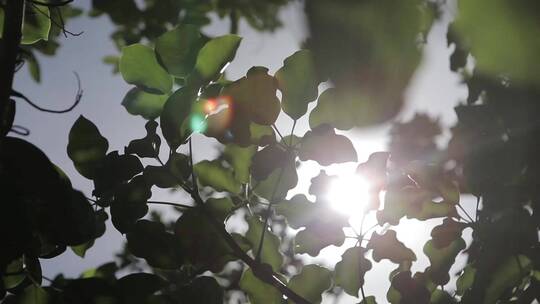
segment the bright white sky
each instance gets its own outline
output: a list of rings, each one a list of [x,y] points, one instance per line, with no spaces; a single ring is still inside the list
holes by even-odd
[[[76,90],[76,82],[71,71],[77,71],[81,77],[84,93],[82,102],[73,112],[59,116],[38,112],[21,102],[17,107],[16,123],[29,128],[32,132],[28,139],[40,148],[71,177],[74,186],[90,194],[92,184],[77,173],[67,155],[66,148],[69,129],[80,113],[96,123],[103,135],[109,139],[110,149],[122,150],[129,140],[144,136],[144,119],[128,115],[120,103],[130,86],[125,83],[119,75],[112,75],[110,67],[102,63],[103,56],[117,53],[108,36],[113,28],[107,18],[92,19],[84,17],[69,23],[68,28],[75,32],[84,31],[83,36],[67,38],[56,57],[40,57],[43,82],[37,85],[30,78],[25,67],[17,75],[14,88],[24,93],[37,103],[45,107],[61,109],[72,103]],[[452,109],[458,102],[465,99],[468,90],[459,84],[459,78],[449,70],[449,56],[452,50],[446,47],[446,25],[451,15],[447,13],[442,21],[434,26],[428,38],[423,61],[411,83],[406,95],[407,106],[398,119],[408,119],[417,111],[426,112],[441,119],[442,123],[448,126],[453,124],[456,118]],[[296,2],[281,13],[285,26],[274,33],[258,33],[242,23],[239,34],[244,38],[235,60],[227,70],[229,79],[240,78],[253,65],[267,66],[272,74],[281,67],[283,59],[295,52],[307,35],[301,3]],[[124,238],[109,224],[107,233],[88,253],[84,260],[68,251],[59,258],[42,261],[45,275],[52,276],[59,272],[74,276],[87,269],[108,261],[121,246]],[[353,141],[361,162],[365,161],[372,152],[385,150],[389,125],[375,128],[346,132]],[[421,251],[423,244],[429,237],[429,228],[439,222],[423,223],[408,220],[398,232],[398,238],[416,251],[419,261],[413,267],[413,271],[424,269],[428,261]],[[376,295],[379,303],[386,303],[385,292],[388,287],[388,273],[396,267],[388,262],[375,264],[367,276],[365,289],[367,294]],[[195,147],[197,160],[212,157],[215,153],[213,142],[197,135]],[[346,247],[353,245],[348,243],[341,249],[331,248],[323,251],[323,257],[313,261],[321,263],[335,262]],[[301,168],[301,182],[298,190],[307,189],[309,179],[318,173],[318,168],[312,164]],[[211,35],[219,35],[228,32],[228,23],[216,18],[215,22],[204,30]],[[351,173],[356,166],[350,164],[330,168],[331,173]],[[281,130],[289,130],[292,121],[283,115],[276,123]],[[296,133],[302,136],[308,129],[307,118],[297,124]],[[344,297],[338,303],[356,303],[352,297]],[[87,6],[86,1],[75,1],[76,5]],[[156,198],[171,199],[168,195],[160,194]],[[333,303],[330,298],[323,302]]]

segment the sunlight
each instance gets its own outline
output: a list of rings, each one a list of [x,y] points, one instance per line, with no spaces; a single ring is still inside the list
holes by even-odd
[[[357,174],[353,173],[353,174],[340,175],[331,185],[327,195],[333,209],[343,214],[347,214],[352,216],[361,214],[369,199],[369,183],[365,178]]]

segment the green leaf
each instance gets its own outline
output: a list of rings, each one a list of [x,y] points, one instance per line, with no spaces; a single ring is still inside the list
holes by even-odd
[[[26,277],[26,273],[24,271],[23,258],[17,258],[10,262],[5,268],[5,273],[10,273],[14,275],[6,275],[2,277],[3,283],[3,287],[6,289],[11,289],[16,287],[24,281]],[[15,273],[21,273],[16,275]]]
[[[277,80],[268,74],[268,69],[264,67],[251,67],[247,73],[246,77],[237,80],[224,88],[222,95],[230,98],[233,105],[233,112],[237,115],[245,115],[248,119],[257,124],[264,125],[270,125],[275,122],[280,112],[280,102],[276,95],[277,87]]]
[[[467,224],[460,222],[458,222],[450,218],[445,218],[442,224],[436,226],[432,229],[431,234],[433,241],[433,246],[436,248],[443,248],[448,246],[454,241],[461,237],[462,232],[467,226]]]
[[[137,86],[149,92],[161,94],[167,94],[172,89],[173,79],[158,63],[153,50],[149,47],[139,44],[133,44],[122,49],[122,53],[119,65],[121,74],[126,82]]]
[[[206,43],[199,52],[196,61],[194,75],[191,76],[196,79],[192,81],[205,83],[217,79],[223,69],[234,58],[242,37],[232,34],[214,38]]]
[[[337,89],[333,88],[329,88],[319,96],[316,107],[310,112],[309,120],[309,124],[312,129],[324,124],[328,124],[337,129],[342,130],[348,130],[355,126],[356,118],[355,110],[356,106],[352,99],[342,97]]]
[[[430,304],[452,304],[457,303],[455,299],[447,292],[439,289],[435,289],[432,293],[431,295]]]
[[[75,167],[80,174],[89,179],[94,179],[97,173],[97,169],[104,158],[108,148],[108,142],[100,133],[96,126],[90,121],[81,115],[74,124],[71,129],[69,135],[69,140],[67,148],[68,155],[74,163]]]
[[[282,304],[283,300],[283,296],[277,289],[270,285],[262,281],[255,276],[251,268],[247,268],[243,273],[239,283],[241,289],[247,293],[251,304]]]
[[[301,50],[288,57],[284,61],[284,66],[276,72],[275,77],[278,81],[278,85],[279,89],[282,93],[282,105],[283,111],[295,120],[301,117],[307,112],[308,104],[316,99],[318,94],[318,87],[319,81],[315,68],[311,52],[308,50]]]
[[[234,177],[233,172],[229,169],[224,167],[220,162],[216,160],[212,161],[204,160],[194,165],[194,170],[199,182],[204,186],[208,186],[214,189],[219,192],[226,191],[237,194],[241,192],[241,184]]]
[[[466,246],[465,242],[462,238],[458,238],[447,246],[442,248],[437,248],[435,245],[433,240],[430,240],[424,245],[423,250],[430,262],[430,266],[426,271],[433,282],[438,285],[445,285],[450,280],[449,272],[454,263],[457,256]]]
[[[224,222],[230,214],[234,211],[235,207],[230,197],[224,197],[222,198],[209,198],[205,203],[205,207],[208,212],[210,212],[215,219],[221,222]]]
[[[21,44],[25,45],[33,44],[41,40],[47,41],[49,36],[49,32],[51,28],[50,12],[48,8],[43,6],[35,6],[33,7],[29,7],[25,14],[25,18],[22,31],[22,37]]]
[[[366,249],[361,247],[354,247],[346,250],[342,256],[341,261],[336,264],[334,272],[335,274],[335,284],[343,288],[344,291],[351,296],[358,297],[358,290],[363,286],[365,273],[372,268],[372,264],[365,256]]]
[[[525,276],[527,276],[532,268],[532,262],[526,255],[519,255],[517,256],[511,256],[496,268],[490,277],[492,277],[486,289],[484,301],[484,304],[494,303],[508,290],[518,285]]]
[[[241,183],[245,184],[249,182],[250,170],[253,155],[254,155],[257,149],[256,146],[250,146],[245,148],[234,144],[227,144],[223,153],[225,158],[231,165],[233,169],[234,174],[234,178]]]
[[[256,123],[251,123],[249,128],[250,130],[251,140],[252,144],[254,144],[260,146],[265,146],[270,144],[275,143],[276,139],[275,138],[276,136],[274,131],[271,126],[255,124]]]
[[[476,269],[470,264],[468,264],[463,270],[463,271],[459,277],[456,282],[456,293],[461,296],[463,296],[467,290],[469,290],[473,285],[475,278],[476,273]]]
[[[261,262],[265,263],[270,265],[275,272],[279,271],[283,262],[283,257],[279,249],[281,243],[279,238],[269,230],[268,226],[266,231],[265,236],[263,241],[261,253]],[[254,255],[258,251],[259,245],[263,230],[263,223],[253,215],[247,219],[248,225],[248,230],[246,234],[246,239],[250,242]]]
[[[122,101],[122,104],[130,114],[135,115],[139,115],[148,120],[154,119],[160,116],[165,103],[168,99],[168,95],[160,95],[148,93],[136,87],[131,89],[126,95]]]
[[[288,156],[282,168],[275,169],[268,177],[256,185],[253,191],[258,195],[270,201],[280,201],[285,198],[289,190],[295,188],[298,182],[298,178],[295,161],[291,156]]]
[[[391,278],[391,286],[387,294],[388,301],[393,304],[402,303],[406,303],[429,304],[430,302],[431,294],[426,285],[425,279],[422,273],[417,273],[411,278],[411,271],[403,271],[398,273]]]
[[[289,200],[285,200],[273,206],[276,213],[285,216],[286,219],[289,226],[294,229],[299,229],[308,225],[314,221],[319,219],[320,214],[318,206],[314,203],[308,200],[304,194],[298,194],[294,196]]]
[[[191,134],[187,120],[190,116],[192,107],[197,97],[195,93],[188,87],[182,87],[173,93],[167,100],[163,108],[160,119],[162,132],[170,147],[174,150],[184,143]]]
[[[294,157],[291,153],[287,151],[282,147],[276,144],[271,144],[258,151],[253,155],[251,168],[251,173],[253,178],[258,181],[267,179],[270,174],[276,170],[280,170],[287,165],[287,161]]]
[[[199,30],[196,26],[186,24],[175,28],[166,32],[156,39],[155,46],[155,51],[158,59],[168,72],[175,77],[185,77],[192,72],[196,62],[198,53],[202,46],[202,39]]]
[[[374,296],[367,296],[365,299],[360,302],[360,304],[377,304],[376,300]]]
[[[380,262],[383,259],[387,259],[397,264],[399,264],[405,261],[416,261],[416,256],[412,250],[408,248],[402,243],[397,239],[395,230],[387,230],[384,234],[380,235],[374,231],[367,245],[367,249],[374,249],[372,254],[373,258],[376,262]]]
[[[27,286],[21,294],[17,296],[18,301],[16,302],[19,304],[50,304],[52,298],[47,291],[43,288],[34,284]]]
[[[322,299],[322,293],[330,288],[332,284],[332,277],[331,272],[327,269],[317,265],[312,264],[310,265],[305,265],[300,273],[292,277],[289,282],[288,287],[310,302],[316,304],[321,303]],[[290,303],[295,303],[291,301],[287,301]]]
[[[350,140],[345,136],[335,134],[334,129],[327,125],[320,126],[305,134],[298,153],[300,160],[304,161],[309,160],[314,160],[323,166],[327,166],[335,163],[352,162],[357,162],[357,154]]]
[[[343,231],[343,227],[346,226],[347,221],[333,214],[331,210],[327,210],[326,213],[320,211],[319,221],[313,222],[303,230],[296,234],[294,251],[298,254],[306,253],[314,257],[318,256],[321,250],[331,245],[338,247],[344,244],[345,239],[345,235]]]

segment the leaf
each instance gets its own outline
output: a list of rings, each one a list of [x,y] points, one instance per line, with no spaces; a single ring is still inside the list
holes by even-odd
[[[291,228],[296,229],[307,226],[314,221],[318,220],[320,215],[319,209],[316,204],[308,200],[304,194],[297,194],[290,199],[291,200],[286,200],[274,205],[274,210],[279,214],[285,216],[288,224]]]
[[[284,112],[288,114],[291,118],[295,120],[301,117],[307,112],[308,104],[316,99],[318,94],[318,90],[319,80],[316,73],[311,52],[308,50],[301,50],[288,57],[284,61],[284,65],[276,72],[275,77],[277,79],[279,89],[282,93],[282,107]]]
[[[326,125],[327,126],[320,126],[305,134],[298,153],[300,160],[304,161],[309,160],[314,160],[323,166],[327,166],[335,163],[352,162],[357,162],[357,154],[350,140],[346,137],[342,135],[336,135],[334,129]]]
[[[135,85],[149,92],[161,94],[167,94],[172,88],[173,83],[172,78],[159,64],[152,49],[141,44],[134,44],[129,46],[125,46],[122,50],[119,66],[120,72],[127,83]]]
[[[108,149],[108,142],[100,133],[96,126],[82,115],[76,120],[69,133],[69,141],[67,147],[67,154],[74,163],[75,167],[80,174],[89,179],[94,179],[97,173],[97,170],[100,164],[103,160]]]
[[[470,264],[468,264],[463,270],[463,271],[459,277],[456,282],[456,294],[462,296],[472,287],[475,279],[476,273],[476,269]]]
[[[518,285],[525,276],[527,276],[532,268],[532,262],[526,255],[519,255],[517,256],[510,256],[501,264],[496,268],[491,276],[491,279],[486,289],[485,293],[484,304],[492,303],[496,303],[499,298],[508,290]]]
[[[374,296],[367,296],[365,299],[360,302],[360,304],[377,304],[376,300]]]
[[[145,125],[146,130],[147,134],[144,138],[132,140],[129,144],[125,149],[125,154],[134,154],[142,158],[146,157],[153,158],[158,157],[161,143],[161,138],[157,135],[156,130],[158,125],[156,121],[150,120]]]
[[[367,245],[367,249],[374,249],[372,254],[373,258],[376,262],[380,262],[383,259],[387,259],[397,264],[399,264],[405,261],[416,261],[416,256],[412,250],[408,248],[402,243],[397,239],[395,230],[387,230],[384,234],[380,235],[374,231]]]
[[[154,274],[139,272],[141,273],[133,273],[120,278],[116,283],[116,289],[123,303],[146,303],[150,296],[164,287],[166,282],[161,278]]]
[[[201,83],[206,83],[216,79],[229,62],[233,60],[240,43],[241,39],[239,36],[230,34],[214,38],[208,41],[199,52],[196,61],[194,75],[191,76],[196,80],[191,80],[196,83],[203,82]]]
[[[313,222],[295,236],[295,244],[294,251],[298,254],[306,253],[314,257],[319,255],[320,251],[328,246],[333,245],[337,247],[342,246],[345,240],[345,235],[343,232],[343,228],[347,223],[344,219],[334,216],[330,213],[325,214],[321,212],[318,222]],[[333,211],[327,210],[328,213]]]
[[[430,304],[452,304],[457,303],[455,299],[447,292],[439,289],[436,289],[432,292],[430,300]]]
[[[31,6],[27,8],[25,14],[25,18],[22,30],[22,35],[21,44],[26,45],[33,44],[41,40],[47,41],[49,37],[49,32],[51,28],[50,13],[49,8],[41,6],[37,7],[36,6],[32,7]]]
[[[160,120],[162,132],[170,147],[174,150],[186,141],[191,133],[186,121],[191,113],[192,106],[196,99],[196,95],[189,87],[182,87],[173,93],[167,100],[163,108]]]
[[[172,75],[176,77],[186,77],[192,72],[196,62],[198,53],[202,46],[203,41],[198,28],[192,25],[186,24],[187,25],[178,26],[171,30],[166,32],[157,38],[155,44],[155,51],[158,59],[165,69]]]
[[[135,115],[139,115],[148,120],[154,119],[160,116],[165,103],[168,98],[168,94],[161,95],[149,93],[146,92],[137,87],[135,87],[128,91],[126,95],[122,100],[122,104],[130,114]]]
[[[429,291],[426,287],[422,276],[417,273],[413,278],[410,271],[403,271],[398,273],[391,278],[391,287],[387,295],[389,302],[393,303],[406,303],[429,304],[430,302],[431,295]],[[397,297],[399,300],[397,300],[393,297]],[[393,291],[393,294],[390,292]]]
[[[412,186],[404,186],[406,187],[395,189],[389,189],[385,196],[384,210],[377,211],[377,219],[381,225],[383,223],[388,223],[392,225],[397,225],[400,219],[405,216],[410,219],[412,218],[420,220],[424,220],[441,217],[457,217],[457,211],[454,203],[444,201],[442,202],[435,202],[431,200],[437,196],[435,194],[426,190]]]
[[[327,269],[312,263],[311,265],[305,265],[300,273],[292,277],[289,282],[288,287],[308,301],[315,304],[322,302],[322,293],[330,288],[332,284],[332,277],[331,272]],[[291,301],[287,301],[290,303],[295,303]]]
[[[213,206],[205,206],[205,211],[198,209],[190,209],[183,213],[181,217],[176,222],[174,228],[175,235],[179,241],[176,245],[182,248],[186,255],[187,260],[194,268],[202,270],[209,270],[216,273],[222,271],[226,263],[237,259],[232,250],[208,218],[203,212],[209,212],[213,215],[221,213],[217,208],[210,211]],[[246,246],[246,241],[238,235],[234,238],[243,250],[248,250],[250,246]],[[226,229],[222,222],[220,222],[220,229]]]
[[[289,155],[285,161],[283,167],[275,170],[265,179],[256,185],[253,191],[259,196],[271,201],[280,201],[285,198],[289,190],[295,188],[298,182],[298,177],[296,169],[296,165],[293,156]]]
[[[339,130],[348,130],[355,126],[356,118],[355,110],[356,106],[352,99],[342,97],[337,89],[333,88],[329,88],[322,93],[318,98],[315,108],[310,112],[309,121],[310,128],[313,129],[321,125],[327,124]]]
[[[212,161],[204,160],[194,165],[193,169],[201,185],[211,187],[219,192],[226,191],[237,194],[241,192],[241,184],[234,177],[233,172],[229,169],[224,167],[220,162],[216,160]]]
[[[128,247],[131,253],[138,257],[144,258],[150,266],[158,268],[169,269],[175,269],[180,267],[184,262],[184,255],[179,244],[179,239],[174,235],[165,231],[163,224],[146,220],[138,220],[131,231],[127,235]]]
[[[247,268],[242,275],[239,284],[240,288],[247,293],[251,304],[282,304],[283,300],[283,296],[277,289],[270,285],[262,281],[255,276],[251,268]]]
[[[267,179],[270,174],[276,170],[280,169],[287,165],[287,160],[291,159],[292,155],[280,146],[276,144],[271,144],[256,152],[253,156],[252,160],[251,171],[252,177],[256,180],[263,180]]]
[[[256,123],[251,123],[249,127],[251,139],[251,143],[260,146],[264,146],[269,145],[276,142],[276,136],[274,131],[271,126],[255,124]]]
[[[148,211],[147,201],[151,197],[152,193],[148,184],[143,176],[137,176],[130,181],[129,183],[120,185],[116,192],[110,210],[113,224],[117,230],[124,234],[130,231],[135,224],[136,221],[146,215]]]
[[[207,276],[201,276],[194,279],[189,285],[185,286],[181,289],[182,297],[182,303],[190,303],[213,304],[222,304],[224,299],[224,292],[223,288],[219,285],[215,278]]]
[[[462,232],[467,226],[466,224],[456,221],[451,218],[445,218],[442,224],[436,226],[432,229],[431,234],[434,248],[443,248],[449,246],[452,242],[461,237]]]
[[[221,222],[225,222],[228,216],[235,210],[235,206],[232,201],[230,197],[225,197],[221,198],[209,198],[205,203],[205,207],[208,212],[212,214],[215,219]]]
[[[281,243],[279,238],[269,230],[268,226],[265,235],[262,245],[262,248],[260,257],[262,262],[270,265],[275,272],[279,271],[283,262],[283,257],[279,249]],[[253,250],[254,255],[257,253],[259,246],[263,230],[263,223],[259,219],[253,216],[247,218],[248,230],[246,234],[246,238],[250,243]]]
[[[100,198],[104,198],[108,200],[119,185],[130,180],[132,178],[143,171],[143,167],[141,162],[138,157],[129,154],[119,155],[117,150],[108,153],[102,163],[94,179],[94,188],[93,195]]]
[[[3,284],[1,284],[0,288],[11,289],[16,287],[24,281],[26,277],[26,273],[24,271],[23,258],[17,258],[10,262],[5,268],[5,273],[10,273],[13,275],[4,275],[2,278]],[[14,274],[19,273],[21,274]]]
[[[372,268],[372,264],[365,256],[366,249],[361,247],[354,247],[348,249],[343,253],[341,261],[336,264],[334,272],[335,284],[341,287],[348,294],[355,297],[358,297],[358,291],[364,284],[364,274]]]
[[[222,95],[230,98],[232,103],[232,110],[235,115],[246,115],[248,119],[257,124],[264,125],[270,125],[275,122],[280,112],[280,102],[276,95],[277,87],[277,80],[268,74],[268,69],[264,67],[252,67],[247,73],[246,77],[241,78],[232,83],[222,91]]]
[[[256,146],[251,146],[244,148],[234,144],[227,144],[223,153],[225,158],[232,166],[235,180],[239,181],[240,183],[245,184],[249,182],[250,173],[250,169],[252,161],[252,158],[255,153],[257,149]]]
[[[423,250],[430,262],[430,267],[426,271],[430,278],[435,284],[444,286],[450,280],[449,272],[454,263],[457,256],[466,246],[465,241],[461,238],[457,238],[446,247],[438,248],[434,245],[434,241],[430,240],[424,245]]]
[[[49,304],[52,299],[50,294],[43,288],[36,285],[32,284],[27,287],[24,290],[21,295],[16,296],[18,301],[15,303],[22,304]]]

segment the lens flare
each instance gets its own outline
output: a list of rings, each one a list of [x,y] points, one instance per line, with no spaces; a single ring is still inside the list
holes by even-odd
[[[197,133],[201,133],[205,132],[207,128],[207,124],[206,120],[204,116],[199,114],[193,114],[190,118],[190,128],[193,132]]]
[[[218,101],[215,99],[209,99],[204,102],[204,112],[207,114],[212,114],[217,109],[218,105]]]

